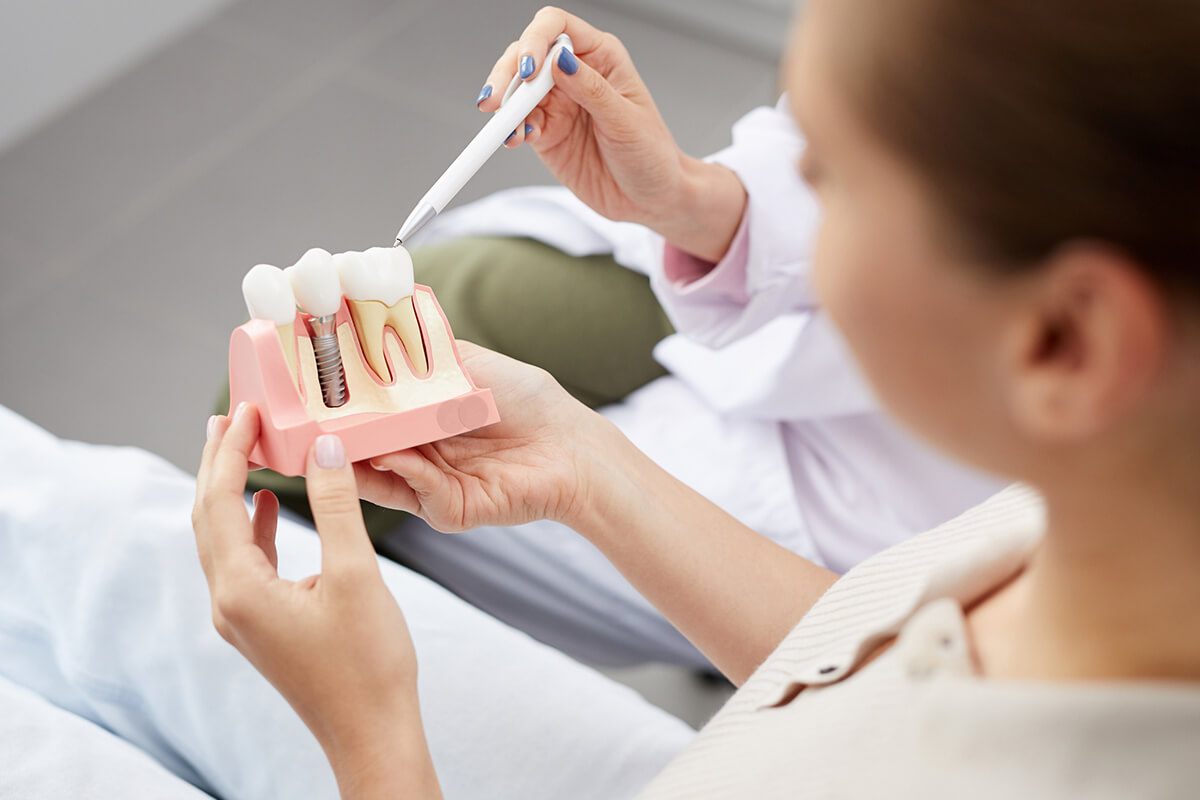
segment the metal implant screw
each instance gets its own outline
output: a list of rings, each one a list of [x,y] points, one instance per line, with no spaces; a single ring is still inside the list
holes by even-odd
[[[308,322],[318,375],[324,402],[327,407],[336,408],[344,405],[347,401],[346,379],[336,331],[335,314],[317,317],[310,317]]]

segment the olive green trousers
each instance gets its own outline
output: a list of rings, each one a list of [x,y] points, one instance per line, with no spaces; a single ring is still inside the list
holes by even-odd
[[[608,256],[573,257],[539,242],[521,238],[480,237],[457,240],[413,251],[416,282],[432,288],[456,336],[547,370],[575,397],[592,408],[615,402],[666,372],[651,357],[655,344],[674,331],[643,275],[625,269]],[[271,489],[283,506],[311,519],[302,477],[285,477],[265,469],[250,473],[248,490]],[[363,502],[364,519],[374,540],[393,529],[404,517],[402,513]],[[227,384],[218,403],[218,413],[228,413],[229,393]]]

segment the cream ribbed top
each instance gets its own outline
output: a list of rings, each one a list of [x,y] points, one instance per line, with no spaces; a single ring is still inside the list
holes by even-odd
[[[1012,487],[955,520],[869,559],[839,579],[681,755],[644,791],[643,798],[954,798],[1200,798],[1200,685],[1149,682],[1053,684],[988,681],[975,674],[962,609],[1022,569],[1043,529],[1041,500],[1028,488]],[[857,672],[853,671],[878,644],[894,635],[896,643]]]

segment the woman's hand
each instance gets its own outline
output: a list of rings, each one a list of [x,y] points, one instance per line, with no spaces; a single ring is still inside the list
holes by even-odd
[[[417,661],[403,614],[384,583],[362,520],[354,475],[337,436],[321,436],[309,456],[307,472],[308,493],[322,548],[321,573],[294,582],[278,576],[275,536],[279,505],[271,491],[257,493],[253,518],[247,514],[243,498],[249,455],[260,433],[257,410],[243,404],[232,420],[213,416],[199,471],[193,519],[199,557],[210,587],[214,623],[221,636],[236,647],[285,697],[321,743],[336,772],[343,797],[400,796],[399,786],[410,792],[423,783],[425,791],[411,796],[439,796],[420,721],[416,689]]]
[[[655,464],[604,418],[572,399],[546,372],[471,344],[459,341],[463,361],[472,377],[492,391],[501,416],[500,423],[423,446],[379,457],[355,466],[363,498],[418,514],[441,531],[458,531],[485,525],[513,525],[545,517],[564,523],[595,545],[632,584],[736,683],[746,679],[837,577],[748,528]]]
[[[558,8],[547,7],[538,12],[518,41],[512,43],[494,66],[478,102],[479,109],[491,113],[500,107],[501,96],[515,74],[528,79],[540,69],[555,38],[565,31],[572,39],[575,55],[565,50],[555,64],[545,65],[553,70],[554,87],[507,143],[511,149],[527,140],[557,179],[593,209],[608,219],[637,222],[656,230],[675,246],[714,263],[722,257],[739,225],[746,203],[745,191],[736,175],[725,167],[693,159],[680,151],[623,44],[613,35],[599,31],[582,20]]]
[[[360,495],[369,502],[418,514],[440,531],[457,532],[480,526],[519,524],[546,517],[570,524],[587,502],[589,475],[605,458],[606,436],[614,432],[608,422],[575,400],[545,371],[461,340],[458,345],[467,372],[481,385],[491,389],[502,420],[493,425],[419,447],[382,456],[356,466]]]

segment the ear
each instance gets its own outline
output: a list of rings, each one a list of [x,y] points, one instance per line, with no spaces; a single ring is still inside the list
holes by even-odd
[[[1167,351],[1170,315],[1162,291],[1127,257],[1104,245],[1082,243],[1065,246],[1048,260],[1034,275],[1007,348],[1010,371],[1011,406],[1015,427],[1037,440],[1065,444],[1090,439],[1120,421],[1143,398]]]

